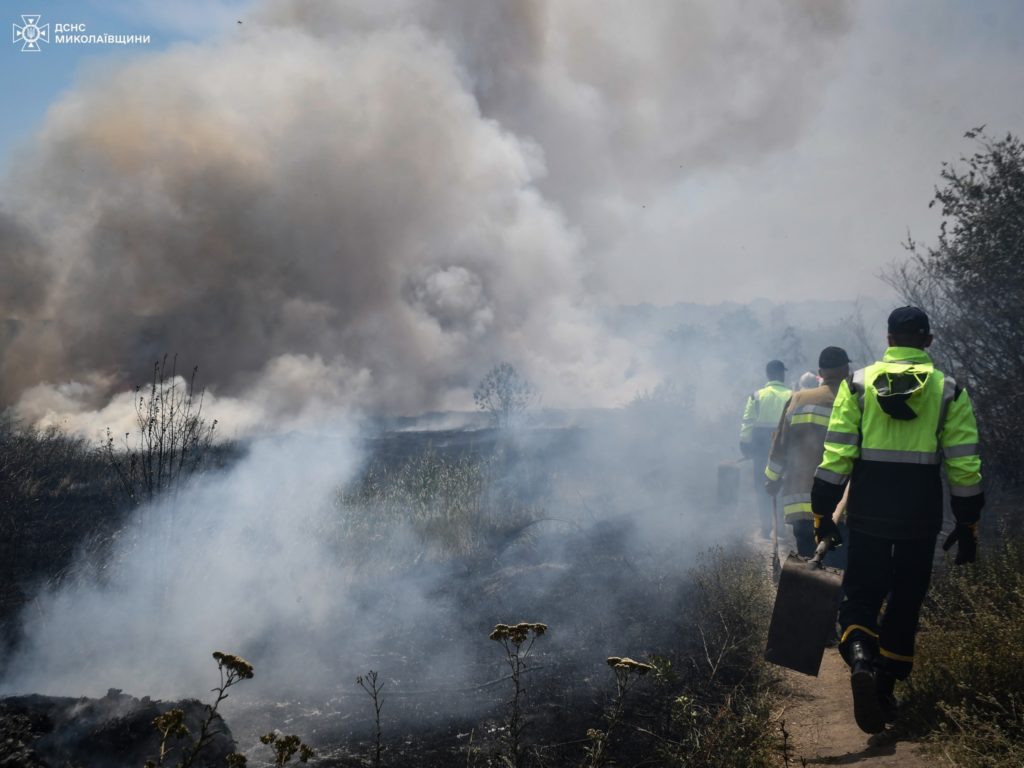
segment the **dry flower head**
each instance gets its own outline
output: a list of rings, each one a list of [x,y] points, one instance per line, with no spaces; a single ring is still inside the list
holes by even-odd
[[[226,668],[232,674],[240,679],[252,679],[254,675],[254,670],[253,665],[241,657],[236,655],[217,651],[212,654],[219,668]]]
[[[490,633],[489,638],[496,641],[510,640],[514,645],[520,645],[526,641],[531,633],[536,637],[541,637],[548,629],[547,624],[539,623],[522,622],[512,625],[498,623]]]
[[[273,730],[259,737],[261,743],[271,746],[275,753],[275,765],[283,765],[289,762],[294,755],[298,753],[299,761],[305,763],[315,756],[315,751],[310,747],[302,742],[298,735],[285,735]]]
[[[606,663],[616,671],[635,672],[640,675],[644,675],[655,670],[654,666],[650,664],[639,662],[628,657],[620,657],[612,656],[607,658]]]
[[[153,720],[153,724],[161,733],[174,738],[183,738],[189,736],[189,731],[184,722],[185,712],[179,708],[173,708],[158,716]]]

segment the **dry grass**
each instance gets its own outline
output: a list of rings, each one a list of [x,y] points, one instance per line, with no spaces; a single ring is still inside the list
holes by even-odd
[[[386,555],[391,565],[401,565],[399,553],[386,549],[406,533],[415,537],[415,557],[439,560],[461,557],[487,557],[498,553],[543,514],[536,503],[524,503],[509,486],[501,455],[449,456],[429,450],[394,466],[381,462],[371,464],[355,482],[339,491],[337,503],[341,518],[337,534],[344,550],[363,558]]]
[[[1024,765],[1024,641],[1020,633],[1024,620],[1024,547],[1018,538],[982,552],[978,563],[961,568],[947,567],[938,573],[923,615],[917,648],[915,669],[904,690],[904,717],[912,731],[926,735],[937,755],[944,756],[950,764],[972,768],[999,768]]]

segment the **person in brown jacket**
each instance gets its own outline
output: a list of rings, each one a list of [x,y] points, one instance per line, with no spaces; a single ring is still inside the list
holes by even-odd
[[[785,522],[792,526],[798,554],[809,557],[814,554],[816,544],[814,535],[810,495],[816,469],[821,462],[825,438],[834,401],[842,380],[850,378],[849,359],[843,348],[829,346],[819,354],[819,374],[823,382],[820,386],[795,392],[787,404],[771,443],[768,463],[765,469],[765,491],[773,497],[781,493]]]

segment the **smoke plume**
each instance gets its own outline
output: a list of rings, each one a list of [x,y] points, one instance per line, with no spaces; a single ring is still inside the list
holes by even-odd
[[[249,418],[285,418],[303,410],[310,391],[325,402],[395,413],[468,406],[475,381],[501,358],[516,363],[554,405],[620,403],[656,378],[641,353],[604,331],[593,310],[603,287],[594,256],[616,249],[638,199],[656,196],[694,169],[749,160],[794,140],[827,77],[827,49],[848,25],[844,5],[801,2],[682,4],[664,0],[637,8],[613,2],[331,2],[284,0],[267,4],[219,39],[175,48],[91,72],[54,104],[33,143],[14,165],[0,219],[0,319],[0,402],[10,405],[32,391],[21,412],[34,420],[47,415],[30,404],[63,396],[71,416],[108,406],[111,397],[145,380],[147,367],[167,351],[202,365],[206,383],[224,397],[265,399]]]

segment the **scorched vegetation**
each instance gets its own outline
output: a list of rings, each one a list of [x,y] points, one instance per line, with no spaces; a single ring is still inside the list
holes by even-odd
[[[266,764],[269,745],[276,759],[302,757],[278,726],[303,735],[322,766],[474,766],[769,766],[774,750],[769,673],[760,659],[771,588],[763,558],[737,545],[693,559],[713,537],[697,520],[726,525],[715,509],[692,500],[712,496],[706,489],[681,508],[677,489],[699,475],[707,457],[666,455],[664,439],[607,440],[616,450],[593,451],[594,432],[571,430],[484,430],[468,435],[410,435],[370,441],[363,469],[337,490],[330,512],[311,532],[345,568],[345,609],[329,628],[303,621],[288,629],[289,643],[308,644],[306,633],[332,632],[339,640],[332,657],[314,644],[319,677],[315,688],[240,686],[224,714],[249,765]],[[202,723],[188,724],[189,737],[170,713],[157,724],[166,747],[202,742]],[[240,637],[237,650],[260,666],[268,639]],[[620,468],[646,450],[655,458],[627,485]],[[37,454],[56,435],[14,430]],[[192,752],[149,752],[154,763],[175,764]],[[82,445],[94,468],[112,467]],[[505,660],[496,656],[489,634],[503,643]],[[638,418],[636,409],[626,409],[618,418]],[[366,689],[351,690],[358,674]]]

